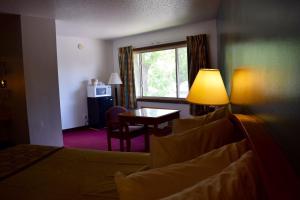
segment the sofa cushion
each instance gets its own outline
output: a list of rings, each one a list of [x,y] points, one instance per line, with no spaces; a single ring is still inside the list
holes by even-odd
[[[174,163],[180,162],[194,158],[213,149],[218,148],[224,145],[235,141],[235,137],[233,124],[226,118],[221,119],[197,128],[191,129],[180,134],[170,135],[162,137],[152,136],[150,142],[151,164],[152,167],[159,167]]]
[[[206,200],[239,200],[241,199],[246,200],[250,200],[261,199],[258,190],[258,186],[259,184],[257,167],[255,166],[254,157],[252,151],[248,151],[238,160],[229,165],[229,166],[219,173],[213,176],[203,180],[192,186],[170,196],[166,198],[163,198],[163,200],[199,200],[197,199]]]
[[[126,176],[119,172],[115,175],[115,180],[120,197],[121,200],[139,200],[141,199],[146,200],[162,198],[191,186],[208,177],[220,172],[234,161],[240,158],[248,149],[248,144],[246,140],[226,145],[222,147],[209,152],[191,160],[166,166],[165,167],[157,168],[131,174]]]
[[[228,116],[230,113],[227,106],[226,106],[224,107],[223,107],[214,111],[202,116],[199,116],[191,118],[181,119],[177,119],[173,120],[172,130],[173,134],[181,133],[187,130],[201,126],[205,124],[210,123],[217,120],[221,119]]]

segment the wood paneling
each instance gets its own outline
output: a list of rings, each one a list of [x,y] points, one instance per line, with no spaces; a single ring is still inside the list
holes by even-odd
[[[5,107],[6,110],[11,113],[11,126],[8,135],[10,143],[16,144],[21,143],[29,143],[29,135],[27,121],[27,112],[26,103],[24,74],[22,56],[22,48],[21,27],[20,16],[16,15],[0,14],[0,25],[1,29],[0,34],[0,39],[1,43],[0,50],[0,56],[1,62],[6,62],[7,74],[7,91],[9,94],[6,99],[7,103]]]
[[[300,81],[299,77],[300,71],[300,14],[299,10],[300,6],[300,2],[295,0],[289,0],[285,1],[275,0],[262,1],[258,0],[225,0],[221,2],[218,20],[218,28],[220,41],[219,48],[219,65],[223,67],[222,72],[229,92],[230,90],[230,80],[235,69],[242,68],[252,69],[257,74],[256,81],[253,85],[259,85],[259,89],[254,91],[251,95],[255,96],[262,95],[259,102],[255,102],[244,105],[234,105],[233,108],[243,113],[250,114],[252,113],[264,120],[267,124],[272,136],[281,146],[287,156],[300,176],[300,136],[299,132],[300,128]]]

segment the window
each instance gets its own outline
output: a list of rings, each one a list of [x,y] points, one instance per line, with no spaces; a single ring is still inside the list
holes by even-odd
[[[156,50],[149,50],[142,52],[134,52],[134,71],[135,79],[136,97],[157,97],[180,98],[184,98],[187,96],[189,88],[188,87],[187,59],[187,50],[186,46],[182,46],[178,47],[173,47]]]

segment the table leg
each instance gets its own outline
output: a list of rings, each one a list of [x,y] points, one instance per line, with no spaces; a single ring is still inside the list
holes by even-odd
[[[149,135],[149,130],[147,125],[144,125],[145,129],[145,133],[144,137],[145,143],[145,152],[149,152],[149,148],[150,150],[149,145],[150,147],[149,142],[150,144]]]
[[[158,130],[158,124],[154,124],[154,125],[153,129],[154,127],[153,132],[154,135],[158,135],[159,131]]]
[[[126,148],[127,152],[130,152],[131,148],[131,138],[130,137],[126,137]]]
[[[124,150],[124,141],[122,136],[120,139],[120,151],[123,152]]]

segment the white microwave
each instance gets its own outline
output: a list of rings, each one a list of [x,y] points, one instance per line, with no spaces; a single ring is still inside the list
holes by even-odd
[[[109,85],[88,85],[87,88],[87,96],[90,97],[99,97],[110,96],[112,95],[111,86]]]

